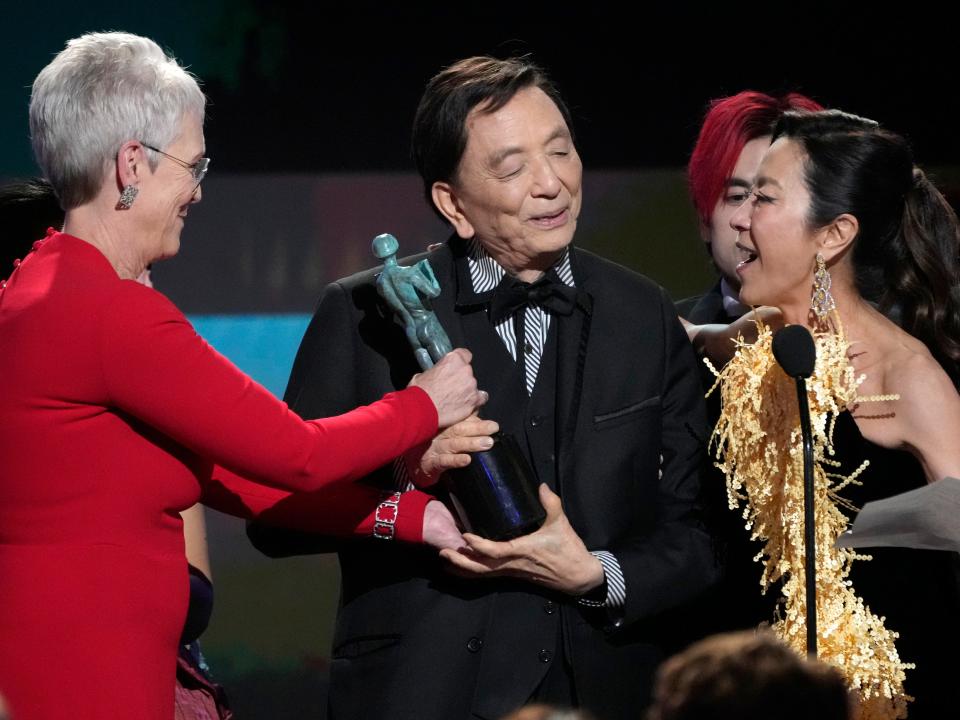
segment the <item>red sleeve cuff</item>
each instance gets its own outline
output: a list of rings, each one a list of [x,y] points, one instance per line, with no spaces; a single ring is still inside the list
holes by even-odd
[[[407,492],[401,493],[395,528],[395,539],[405,542],[418,544],[422,543],[423,523],[426,504],[437,498],[415,489]]]
[[[437,409],[429,395],[421,388],[415,386],[388,394],[384,397],[396,396],[402,402],[402,416],[409,421],[410,432],[414,435],[404,444],[410,447],[428,441],[435,436],[439,428],[439,418]]]

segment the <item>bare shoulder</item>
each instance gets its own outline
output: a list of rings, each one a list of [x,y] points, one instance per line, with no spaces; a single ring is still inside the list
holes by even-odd
[[[896,444],[912,453],[920,460],[929,481],[960,472],[960,445],[957,441],[960,430],[960,396],[950,378],[924,345],[911,337],[909,342],[901,344],[898,350],[891,353],[885,364],[884,385],[900,397],[893,404],[896,409],[893,415],[891,429],[898,440]]]
[[[911,337],[910,342],[902,345],[889,355],[884,368],[884,385],[891,388],[890,392],[895,392],[901,395],[901,401],[911,406],[917,405],[923,407],[939,399],[952,400],[960,403],[960,398],[950,378],[923,343]]]
[[[905,394],[909,388],[911,397],[918,391],[925,394],[928,387],[941,388],[943,381],[952,388],[949,378],[930,353],[924,344],[887,319],[876,313],[870,322],[863,325],[857,337],[851,337],[849,358],[855,369],[864,379],[860,389],[860,395],[874,395]]]
[[[849,355],[856,372],[863,380],[858,391],[861,400],[850,409],[864,437],[881,446],[909,451],[920,459],[930,477],[960,463],[960,455],[946,449],[960,446],[954,439],[960,428],[960,398],[951,380],[923,343],[917,340],[888,320],[877,317],[877,321],[863,326],[858,338],[852,338]]]

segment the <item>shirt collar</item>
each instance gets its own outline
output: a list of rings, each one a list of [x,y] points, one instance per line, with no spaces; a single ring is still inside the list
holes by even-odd
[[[732,288],[725,278],[721,278],[720,287],[724,311],[731,317],[739,317],[751,311],[750,307],[742,303],[739,298],[739,294]]]
[[[494,290],[506,274],[506,270],[490,256],[480,242],[476,238],[472,238],[466,242],[466,255],[472,292],[477,296],[477,302],[483,302],[479,298]],[[570,287],[576,287],[573,276],[570,260],[569,247],[564,249],[562,256],[550,267],[555,271],[561,282]]]

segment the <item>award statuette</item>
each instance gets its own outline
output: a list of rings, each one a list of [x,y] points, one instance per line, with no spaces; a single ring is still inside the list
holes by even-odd
[[[456,513],[466,529],[483,537],[495,540],[504,540],[526,534],[539,528],[546,516],[538,497],[536,477],[515,439],[506,433],[498,432],[493,435],[494,444],[489,450],[472,453],[470,466],[444,472],[443,483]],[[373,239],[373,254],[383,262],[383,268],[376,282],[378,292],[400,320],[421,369],[426,370],[452,350],[450,341],[430,306],[430,299],[438,296],[441,289],[427,258],[410,267],[399,266],[396,257],[398,242],[392,235],[382,234]]]

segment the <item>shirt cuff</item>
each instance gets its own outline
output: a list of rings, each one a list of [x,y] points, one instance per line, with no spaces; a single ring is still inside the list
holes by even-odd
[[[392,467],[393,489],[400,492],[405,492],[416,488],[404,456],[393,459]]]
[[[603,565],[606,590],[606,596],[602,599],[585,596],[578,598],[578,604],[588,607],[604,607],[610,609],[622,609],[625,605],[626,597],[625,582],[622,570],[618,561],[614,555],[606,550],[590,551]]]

